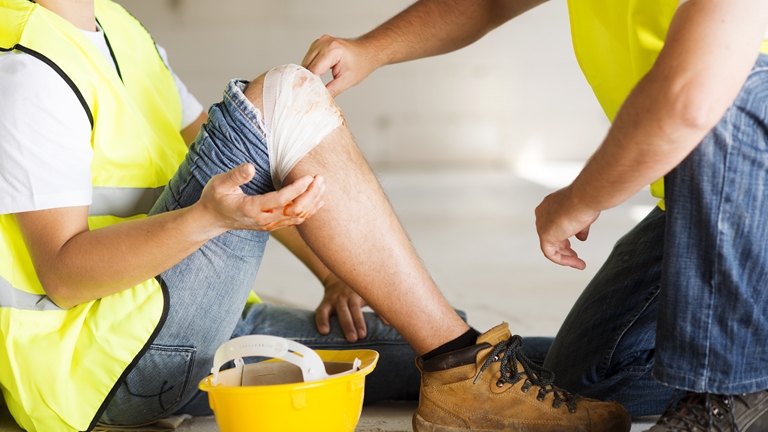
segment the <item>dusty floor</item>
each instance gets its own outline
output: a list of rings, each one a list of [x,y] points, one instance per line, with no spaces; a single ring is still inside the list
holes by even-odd
[[[524,179],[512,172],[479,171],[475,172],[422,172],[395,171],[378,173],[394,207],[426,266],[449,300],[457,307],[467,311],[470,323],[482,332],[502,321],[508,321],[514,332],[526,335],[554,335],[565,315],[583,287],[598,268],[619,236],[631,227],[642,213],[649,211],[655,201],[643,191],[623,205],[604,213],[592,228],[589,241],[575,246],[588,265],[587,270],[581,272],[556,266],[545,260],[539,251],[534,226],[533,209],[556,184],[566,181],[573,167],[558,165],[543,165],[526,170],[525,176],[537,180],[540,184]],[[313,308],[321,297],[321,287],[310,274],[276,242],[270,242],[255,288],[268,301]],[[389,403],[365,408],[357,432],[410,431],[410,417],[415,405]],[[213,418],[197,418],[183,424],[179,431],[212,432],[217,430]],[[0,414],[0,431],[19,431],[2,407]],[[649,424],[637,421],[632,432],[646,430]]]

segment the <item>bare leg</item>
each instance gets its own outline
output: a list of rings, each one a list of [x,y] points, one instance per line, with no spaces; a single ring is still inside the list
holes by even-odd
[[[327,186],[324,197],[325,206],[298,228],[304,240],[327,267],[363,297],[377,312],[391,323],[412,346],[417,353],[421,355],[461,335],[469,329],[444,298],[419,260],[377,180],[359,151],[346,125],[342,125],[329,134],[291,170],[285,179],[284,186],[306,175],[322,175]],[[254,105],[263,112],[262,100],[263,74],[249,85],[245,94]]]

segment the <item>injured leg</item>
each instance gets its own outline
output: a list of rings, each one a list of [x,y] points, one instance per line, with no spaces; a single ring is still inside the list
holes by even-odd
[[[318,78],[299,66],[290,65],[274,69],[253,81],[244,92],[247,98],[264,114],[268,135],[269,156],[276,186],[286,185],[306,175],[322,175],[325,181],[324,207],[298,227],[300,234],[312,250],[329,269],[357,292],[383,317],[395,327],[420,355],[464,334],[469,328],[444,298],[422,265],[376,179],[357,147],[338,108]]]

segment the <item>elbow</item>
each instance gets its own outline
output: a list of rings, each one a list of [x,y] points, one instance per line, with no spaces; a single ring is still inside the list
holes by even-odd
[[[80,303],[76,301],[74,294],[74,290],[66,284],[56,280],[47,280],[41,276],[40,279],[43,289],[50,300],[58,307],[64,309],[69,309],[78,305]]]
[[[727,108],[712,98],[704,94],[691,94],[679,96],[675,102],[675,107],[672,118],[676,123],[688,130],[702,134],[708,133],[722,118]]]
[[[666,105],[671,108],[664,116],[680,128],[699,134],[706,134],[719,122],[734,99],[720,86],[707,77],[696,74],[682,74],[675,79],[669,80],[659,93],[667,98]]]

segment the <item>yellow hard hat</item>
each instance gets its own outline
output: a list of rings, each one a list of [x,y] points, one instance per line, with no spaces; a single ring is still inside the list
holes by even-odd
[[[365,378],[375,368],[379,355],[373,350],[313,350],[294,341],[273,336],[261,335],[251,335],[233,339],[221,345],[215,354],[212,374],[201,381],[198,387],[209,394],[209,402],[221,432],[243,432],[247,431],[282,432],[301,431],[326,432],[353,432],[359,419],[363,402]],[[244,364],[243,357],[272,357],[264,362]],[[219,371],[223,364],[235,360],[235,368]]]

